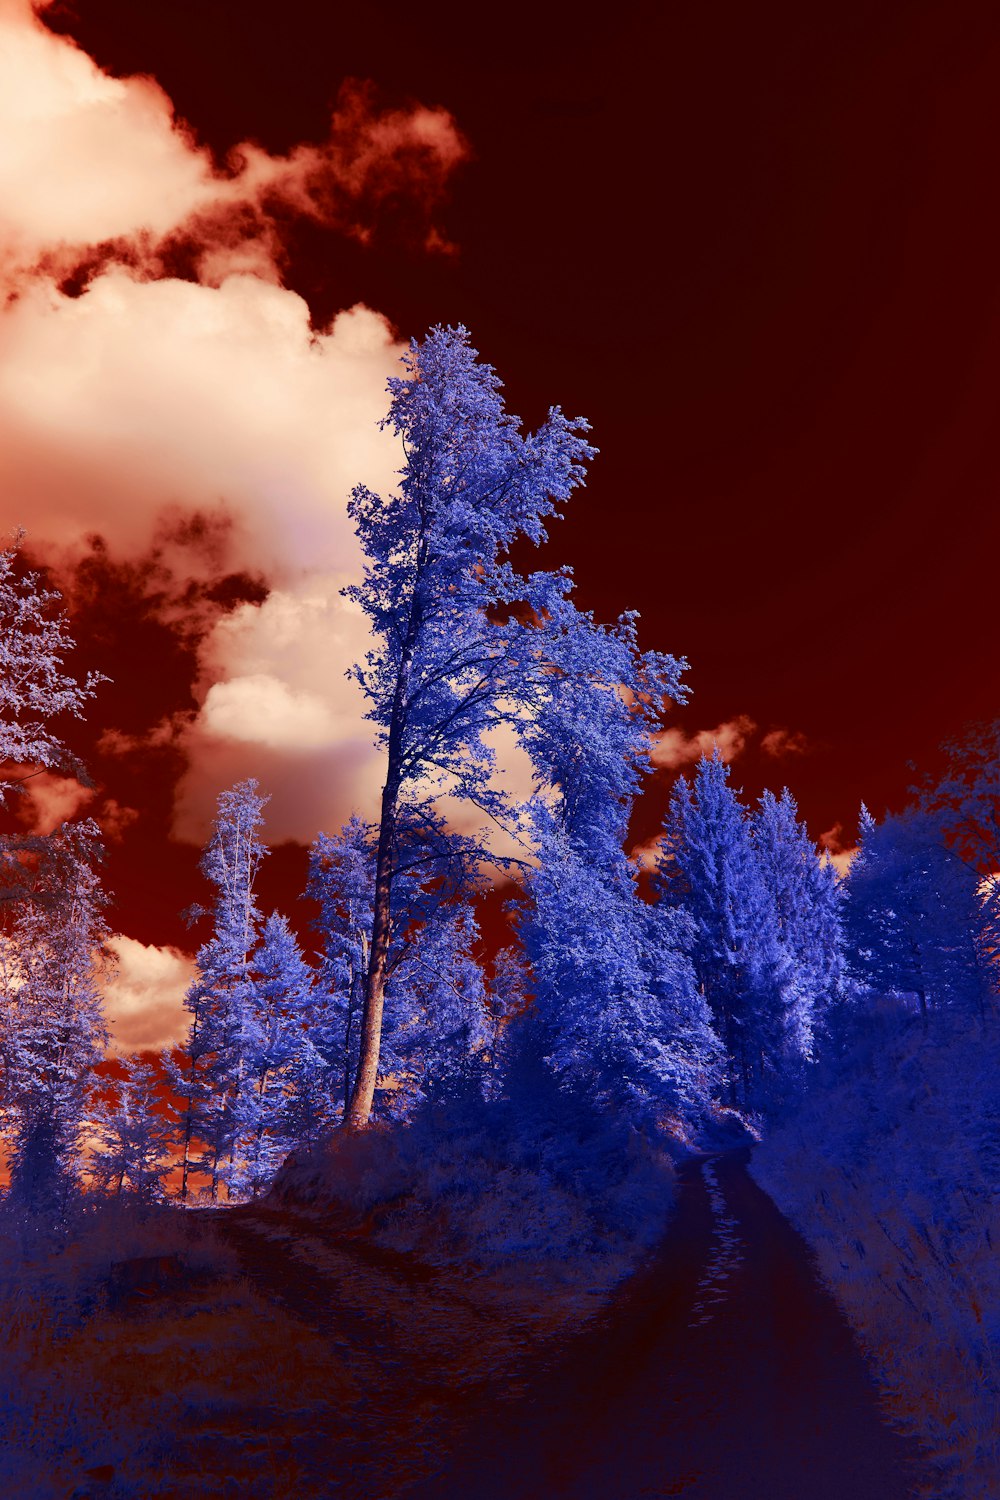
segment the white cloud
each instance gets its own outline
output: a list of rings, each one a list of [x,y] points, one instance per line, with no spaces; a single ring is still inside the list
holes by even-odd
[[[727,764],[740,754],[757,727],[754,721],[744,714],[722,723],[713,728],[688,734],[678,727],[670,728],[655,737],[651,752],[653,766],[663,769],[677,769],[696,762],[703,756],[711,756],[716,747]]]
[[[205,732],[216,737],[293,751],[306,751],[329,746],[337,741],[339,725],[336,717],[319,696],[294,689],[277,678],[262,673],[212,684],[201,710],[201,723]]]
[[[33,548],[55,564],[72,559],[93,532],[104,536],[112,558],[141,558],[155,542],[184,570],[244,569],[264,576],[273,591],[263,605],[245,605],[217,622],[201,653],[197,717],[164,723],[146,743],[180,743],[189,761],[177,793],[175,833],[200,843],[222,787],[253,774],[270,793],[268,836],[303,840],[376,803],[382,775],[363,698],[343,674],[370,646],[367,622],[339,593],[344,583],[360,576],[360,556],[346,505],[355,483],[390,492],[403,456],[395,438],[378,427],[401,349],[383,316],[360,304],[340,314],[329,328],[314,329],[305,301],[281,285],[280,207],[366,237],[378,202],[411,203],[420,221],[467,150],[448,112],[419,105],[378,111],[362,86],[341,93],[326,141],[299,145],[280,158],[243,142],[222,165],[198,142],[154,79],[109,77],[70,40],[51,34],[27,0],[0,0],[0,280],[10,295],[0,303],[0,487]],[[171,554],[163,524],[196,513],[229,521],[222,557]],[[200,280],[187,282],[164,274],[164,246],[180,240],[193,252]],[[86,264],[94,273],[79,296],[60,290],[64,272]],[[102,748],[127,753],[136,746],[110,724]],[[135,813],[105,804],[117,829]]]
[[[367,620],[358,607],[340,595],[345,575],[316,573],[272,592],[262,604],[245,603],[217,622],[203,652],[202,708],[194,722],[179,729],[190,767],[179,785],[175,826],[178,835],[200,843],[210,823],[219,791],[237,780],[254,774],[271,797],[266,828],[268,839],[310,842],[320,829],[336,827],[355,810],[371,816],[377,806],[383,765],[373,746],[373,726],[365,719],[366,701],[347,671],[371,647]]]
[[[186,1036],[190,1017],[183,1007],[183,998],[195,974],[194,961],[175,948],[147,945],[118,933],[111,937],[108,944],[117,959],[118,973],[105,988],[105,1008],[115,1050],[126,1052],[167,1047],[182,1042]]]
[[[32,542],[72,547],[99,530],[116,550],[133,555],[149,547],[166,511],[226,511],[235,521],[229,561],[279,578],[306,569],[355,567],[356,546],[345,503],[353,483],[390,484],[400,458],[394,442],[376,426],[385,408],[385,380],[396,368],[398,350],[382,317],[361,306],[339,316],[328,332],[316,334],[302,298],[250,276],[233,277],[216,289],[173,280],[143,282],[116,268],[99,277],[80,298],[70,298],[41,282],[0,314],[0,484],[12,507],[21,495]]]
[[[39,265],[62,271],[70,269],[85,248],[116,240],[132,261],[155,269],[158,243],[172,234],[183,233],[203,244],[203,280],[219,279],[235,266],[275,278],[279,239],[266,205],[277,199],[298,214],[340,225],[364,237],[368,231],[362,204],[401,190],[415,200],[433,204],[451,171],[466,154],[466,146],[447,111],[420,106],[376,111],[368,91],[357,85],[343,89],[325,142],[298,145],[285,157],[273,157],[251,142],[235,146],[222,167],[176,116],[166,92],[150,77],[114,78],[105,73],[71,39],[50,33],[28,0],[2,0],[0,16],[0,271],[14,281]]]

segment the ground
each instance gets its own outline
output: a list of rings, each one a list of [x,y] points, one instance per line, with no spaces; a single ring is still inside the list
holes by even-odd
[[[684,1167],[676,1213],[663,1243],[613,1296],[477,1267],[440,1267],[376,1243],[368,1225],[338,1219],[335,1211],[271,1204],[187,1215],[217,1254],[180,1287],[172,1275],[76,1316],[26,1365],[27,1384],[8,1396],[14,1442],[6,1451],[7,1493],[46,1497],[230,1496],[400,1500],[499,1499],[690,1496],[692,1500],[901,1500],[914,1493],[919,1456],[883,1423],[873,1386],[840,1312],[819,1283],[804,1243],[748,1174],[737,1152]]]

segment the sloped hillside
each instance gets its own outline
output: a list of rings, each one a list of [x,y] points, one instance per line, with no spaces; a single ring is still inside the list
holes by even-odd
[[[887,1016],[873,1021],[754,1154],[753,1173],[812,1243],[822,1275],[838,1297],[872,1365],[891,1420],[921,1440],[939,1473],[934,1499],[993,1500],[1000,1491],[1000,1083],[1000,1025],[981,1028],[946,1017],[934,1018],[926,1031],[915,1019]]]

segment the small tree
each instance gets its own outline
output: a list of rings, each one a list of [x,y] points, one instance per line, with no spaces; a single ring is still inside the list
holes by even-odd
[[[376,837],[373,826],[353,816],[336,835],[319,834],[310,851],[309,878],[306,893],[320,905],[316,926],[322,942],[318,991],[325,997],[311,1029],[311,1038],[325,1064],[329,1093],[340,1096],[345,1116],[356,1076],[361,1016],[366,985],[371,938]]]
[[[226,1160],[234,1160],[254,1005],[254,983],[251,967],[252,954],[259,940],[261,915],[255,900],[255,882],[266,851],[258,835],[267,799],[260,795],[257,780],[249,779],[220,794],[212,833],[200,866],[217,893],[210,913],[193,907],[192,916],[212,915],[214,931],[197,955],[198,973],[184,1001],[192,1017],[185,1065],[172,1073],[184,1104],[182,1115],[182,1197],[186,1197],[191,1169],[208,1174],[214,1199]],[[205,1145],[201,1158],[194,1162],[191,1153],[195,1137]]]
[[[172,1148],[175,1136],[175,1118],[164,1110],[162,1075],[155,1064],[138,1056],[117,1059],[118,1074],[115,1078],[101,1081],[104,1097],[98,1096],[90,1109],[91,1119],[97,1130],[99,1143],[92,1167],[95,1183],[119,1197],[126,1189],[144,1204],[160,1201],[164,1194],[164,1179],[174,1167]]]
[[[240,1092],[233,1108],[234,1151],[232,1167],[226,1172],[230,1193],[259,1195],[296,1141],[295,1091],[314,1089],[310,1075],[315,1063],[315,1052],[304,1031],[310,1013],[313,975],[285,918],[274,912],[265,922],[260,944],[253,957],[253,991],[243,1039],[243,1069]],[[307,1111],[300,1106],[299,1117],[304,1119]]]

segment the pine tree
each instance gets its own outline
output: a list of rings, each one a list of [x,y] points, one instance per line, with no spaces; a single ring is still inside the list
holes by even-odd
[[[1000,777],[1000,719],[968,725],[962,735],[945,742],[946,766],[940,777],[927,777],[918,791],[918,807],[935,819],[940,835],[948,849],[977,873],[979,902],[976,942],[982,980],[981,999],[984,1019],[988,1007],[995,1008],[1000,985]]]
[[[126,1189],[144,1204],[160,1201],[164,1195],[164,1179],[175,1166],[172,1148],[175,1140],[175,1118],[164,1109],[162,1074],[155,1063],[138,1056],[117,1059],[117,1076],[110,1080],[101,1080],[103,1095],[98,1094],[90,1109],[91,1122],[96,1127],[99,1143],[92,1165],[95,1184],[119,1197]]]
[[[852,863],[847,883],[846,923],[849,962],[854,975],[868,990],[881,995],[913,995],[924,1018],[930,1009],[955,1006],[979,1011],[983,1004],[984,977],[976,942],[981,912],[977,875],[944,841],[941,817],[913,809],[899,816],[888,815],[879,825],[863,807],[860,828],[859,852]]]
[[[4,997],[2,1050],[6,1067],[5,1111],[11,1136],[11,1197],[30,1211],[60,1216],[77,1181],[81,1142],[92,1079],[108,1041],[101,999],[101,967],[106,930],[103,918],[104,897],[95,868],[101,856],[99,829],[91,820],[64,826],[42,844],[30,876],[28,896],[19,903],[4,938],[6,991]]]
[[[540,791],[531,809],[538,864],[524,882],[530,903],[520,914],[520,926],[531,967],[538,1027],[548,1063],[560,1079],[639,1123],[653,1123],[667,1111],[688,1116],[703,1107],[712,1089],[718,1047],[684,950],[689,934],[683,917],[648,904],[639,893],[637,871],[623,853],[630,812],[648,764],[649,732],[659,725],[659,708],[666,694],[680,697],[682,662],[637,649],[634,616],[602,631],[587,617],[564,611],[548,642],[550,669],[523,738],[535,765]]]
[[[784,1030],[782,987],[789,966],[781,948],[775,897],[767,885],[746,814],[729,784],[729,772],[717,749],[712,757],[700,760],[692,784],[682,777],[675,783],[666,824],[660,888],[667,904],[683,907],[693,921],[692,957],[698,984],[708,1003],[730,1062],[730,1084],[734,1102],[761,1103],[766,1092],[768,1076],[779,1070]]]
[[[537,809],[540,865],[527,883],[531,904],[520,920],[536,998],[535,1014],[547,1063],[561,1081],[588,1094],[600,1106],[623,1114],[638,1126],[654,1126],[670,1113],[690,1120],[706,1106],[717,1078],[718,1046],[685,949],[690,932],[682,914],[646,904],[637,890],[637,873],[619,849],[599,861],[585,840],[579,842],[552,817]]]
[[[311,1090],[316,1055],[305,1030],[311,1007],[312,973],[285,918],[274,912],[264,925],[260,944],[253,956],[252,995],[242,1040],[243,1062],[240,1092],[233,1106],[233,1165],[225,1173],[231,1195],[257,1195],[267,1186],[281,1162],[298,1140],[297,1129],[306,1127],[315,1101],[294,1098],[299,1090]]]
[[[209,1176],[211,1197],[216,1198],[220,1179],[234,1166],[241,1102],[245,1087],[255,998],[251,961],[259,939],[261,918],[255,895],[255,881],[266,851],[258,835],[267,798],[260,795],[256,780],[248,779],[221,794],[211,836],[200,865],[216,892],[210,913],[194,907],[193,916],[212,915],[213,935],[197,953],[197,974],[184,1002],[192,1016],[185,1067],[173,1075],[183,1100],[181,1197],[186,1197],[191,1170]],[[191,1156],[195,1139],[204,1146],[199,1158]]]
[[[780,982],[782,1051],[787,1066],[813,1057],[816,1031],[841,986],[843,937],[841,915],[842,891],[834,868],[822,862],[804,824],[799,821],[796,802],[786,787],[779,798],[766,790],[751,823],[751,834],[764,882],[774,902],[777,935],[782,955]]]

